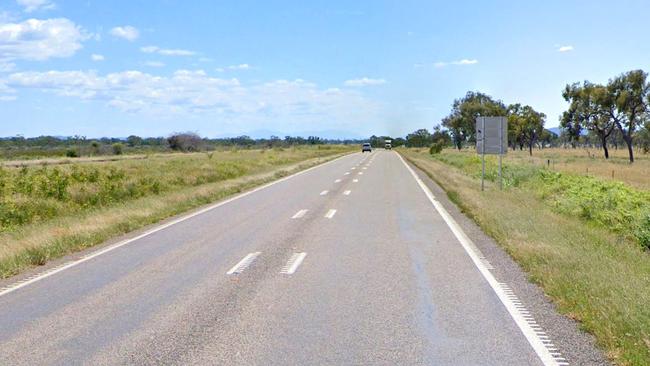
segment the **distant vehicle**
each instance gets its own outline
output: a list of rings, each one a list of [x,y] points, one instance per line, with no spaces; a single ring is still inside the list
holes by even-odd
[[[387,150],[391,150],[392,148],[392,147],[391,143],[386,143],[385,145],[385,149]]]
[[[372,151],[372,149],[370,143],[364,143],[362,146],[362,153],[367,152],[365,151],[370,152]]]

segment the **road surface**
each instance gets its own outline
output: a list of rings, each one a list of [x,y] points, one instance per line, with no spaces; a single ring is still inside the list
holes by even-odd
[[[327,364],[332,365],[566,365],[561,353],[506,284],[496,281],[490,273],[490,265],[448,216],[396,152],[380,151],[369,154],[354,153],[175,222],[132,239],[66,259],[63,265],[0,292],[0,365],[144,364],[279,365]]]

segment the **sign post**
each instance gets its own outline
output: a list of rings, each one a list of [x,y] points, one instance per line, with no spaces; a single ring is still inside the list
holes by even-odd
[[[477,153],[481,154],[482,160],[481,190],[484,191],[485,163],[485,154],[495,154],[499,155],[498,162],[499,185],[501,190],[503,186],[502,177],[502,155],[507,153],[507,117],[476,117],[476,131]]]

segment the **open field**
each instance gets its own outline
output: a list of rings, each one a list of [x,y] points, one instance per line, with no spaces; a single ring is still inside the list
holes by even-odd
[[[533,150],[533,156],[529,155],[527,151],[515,151],[509,150],[503,161],[538,166],[548,165],[550,169],[562,172],[575,173],[590,175],[609,180],[620,181],[637,188],[650,190],[650,154],[643,154],[641,150],[635,151],[635,160],[634,164],[629,163],[627,150],[621,147],[617,150],[610,147],[610,160],[604,159],[602,150],[594,148],[579,148],[573,149],[553,148]],[[474,151],[465,151],[474,155]]]
[[[426,150],[404,149],[401,153],[433,178],[446,190],[448,195],[490,235],[495,238],[544,290],[554,301],[561,312],[580,321],[584,329],[594,334],[599,344],[614,362],[621,365],[650,365],[650,310],[647,305],[650,300],[650,254],[644,249],[639,236],[645,229],[650,231],[650,222],[642,220],[642,215],[649,215],[650,201],[647,190],[633,188],[625,184],[577,174],[564,174],[542,169],[540,164],[531,164],[528,156],[510,152],[505,164],[506,189],[500,192],[495,183],[496,171],[493,159],[489,161],[487,188],[485,192],[480,191],[480,160],[471,152],[459,152],[448,150],[433,158]],[[639,161],[618,178],[638,187],[648,184],[647,161],[642,155]],[[580,166],[590,166],[590,173],[599,170],[588,165],[588,157],[573,156],[570,152],[549,150],[542,153],[566,161],[566,171],[581,172]],[[592,166],[603,165],[602,171],[617,163],[602,163],[597,157]],[[533,157],[533,162],[542,162],[542,157]],[[557,171],[562,164],[556,164]]]
[[[350,151],[348,146],[322,146],[264,150],[245,150],[209,153],[153,155],[145,159],[131,159],[102,162],[90,162],[50,166],[26,166],[18,168],[6,167],[0,169],[0,277],[8,277],[31,265],[43,264],[50,259],[94,245],[115,236],[277,178]]]

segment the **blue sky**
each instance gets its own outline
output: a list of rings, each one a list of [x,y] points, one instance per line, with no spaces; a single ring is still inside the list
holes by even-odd
[[[374,134],[403,135],[418,128],[432,128],[448,113],[453,100],[472,90],[483,91],[507,103],[526,103],[547,114],[547,127],[558,126],[558,116],[566,106],[560,95],[565,84],[586,79],[599,83],[630,69],[650,70],[650,43],[647,38],[650,4],[646,1],[404,1],[123,1],[3,0],[0,4],[0,136],[22,135],[149,136],[165,136],[175,131],[195,131],[205,136],[319,133],[323,136],[356,137]]]

